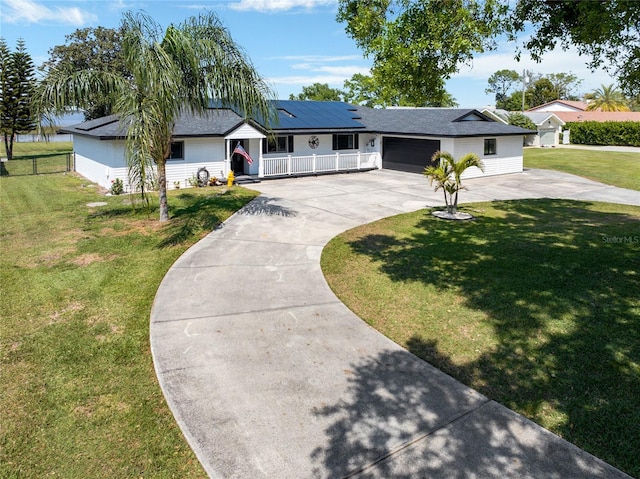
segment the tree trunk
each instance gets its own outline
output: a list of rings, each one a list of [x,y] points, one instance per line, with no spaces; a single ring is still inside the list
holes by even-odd
[[[157,164],[158,176],[159,205],[159,211],[160,215],[159,220],[160,222],[164,222],[169,220],[167,193],[166,170],[166,160],[163,160]]]
[[[457,189],[455,194],[455,198],[453,204],[451,213],[454,214],[458,213],[457,212],[458,199],[458,195],[459,189]]]
[[[449,204],[448,200],[447,193],[446,189],[443,188],[443,192],[445,201],[445,205],[447,209],[448,212],[449,210]]]
[[[6,156],[8,160],[12,160],[13,158],[13,135],[8,135],[6,132],[4,135],[4,139]]]

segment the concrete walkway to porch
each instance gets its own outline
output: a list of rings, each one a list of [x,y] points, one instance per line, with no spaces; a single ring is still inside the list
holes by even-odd
[[[422,175],[381,170],[364,173],[267,181],[252,186],[262,194],[183,255],[168,272],[159,289],[151,315],[151,347],[160,384],[179,425],[209,475],[218,478],[411,478],[426,477],[541,478],[620,478],[628,476],[428,365],[368,326],[335,297],[323,277],[319,262],[323,247],[332,238],[345,230],[388,216],[442,204],[441,195],[434,193]],[[528,170],[524,173],[468,180],[461,199],[465,202],[549,197],[640,205],[640,194],[552,171]]]

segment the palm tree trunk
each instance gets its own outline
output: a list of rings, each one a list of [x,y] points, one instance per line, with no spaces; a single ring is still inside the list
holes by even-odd
[[[163,160],[157,163],[158,177],[159,205],[159,210],[160,214],[159,221],[164,222],[169,220],[167,193],[166,170],[166,160]]]
[[[457,189],[455,195],[454,203],[453,204],[451,213],[454,214],[458,213],[457,212],[458,199],[458,195],[459,189]]]

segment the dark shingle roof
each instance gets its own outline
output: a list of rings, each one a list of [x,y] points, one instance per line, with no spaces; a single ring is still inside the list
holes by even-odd
[[[184,113],[177,119],[174,131],[174,137],[178,138],[183,137],[224,136],[244,123],[243,117],[228,109],[210,109],[208,115],[198,116],[188,113]],[[104,139],[124,138],[126,134],[116,115],[112,115],[65,128],[59,131],[66,133],[97,137]]]
[[[380,133],[390,135],[401,135],[433,137],[506,136],[536,133],[525,129],[497,122],[473,109],[440,109],[420,108],[374,109],[338,102],[278,100],[273,104],[278,110],[279,124],[272,128],[277,133],[307,133],[327,131],[344,131]],[[180,116],[176,123],[173,137],[224,136],[244,123],[243,117],[230,109],[212,108],[207,116],[197,116],[186,113]],[[122,138],[125,134],[116,116],[114,115],[65,128],[61,132],[98,137],[104,139]]]
[[[474,109],[418,108],[378,109],[362,108],[357,109],[369,131],[384,134],[397,135],[433,136],[440,137],[499,136],[520,135],[532,132],[518,127],[497,122]]]

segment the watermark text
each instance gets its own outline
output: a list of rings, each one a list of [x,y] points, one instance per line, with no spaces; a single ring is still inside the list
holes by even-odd
[[[602,242],[608,244],[640,244],[640,236],[613,236],[601,235]]]

